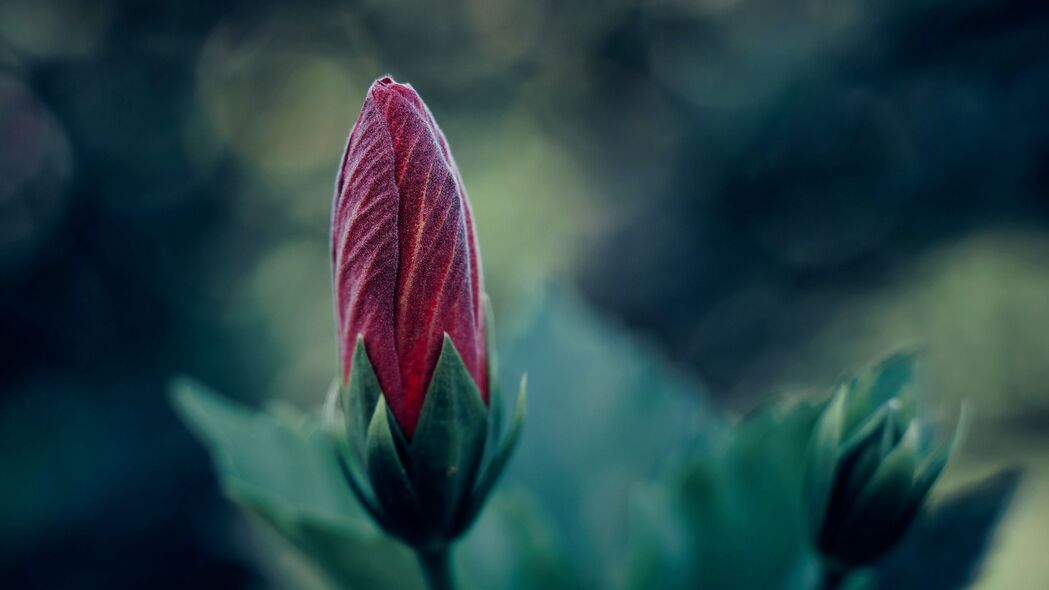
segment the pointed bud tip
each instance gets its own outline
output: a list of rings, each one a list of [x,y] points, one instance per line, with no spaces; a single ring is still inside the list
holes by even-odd
[[[400,96],[408,100],[416,108],[423,103],[421,98],[410,83],[401,83],[396,81],[391,75],[387,74],[375,80],[372,84],[367,94],[368,98],[374,100],[387,97],[392,93]]]

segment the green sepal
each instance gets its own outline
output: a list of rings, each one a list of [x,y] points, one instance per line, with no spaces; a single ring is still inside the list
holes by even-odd
[[[381,507],[381,524],[389,531],[399,536],[407,542],[413,543],[425,536],[422,506],[411,480],[401,461],[391,429],[391,419],[384,398],[380,397],[367,430],[366,449],[366,470],[376,497]]]
[[[888,506],[899,507],[906,501],[913,485],[918,464],[918,425],[912,421],[900,442],[884,459],[870,478],[854,503],[854,522],[845,523],[846,529],[856,522],[875,518],[892,518],[897,515]]]
[[[352,356],[349,380],[336,390],[334,396],[330,394],[325,411],[329,422],[334,422],[340,409],[342,428],[337,429],[335,437],[340,466],[351,488],[368,511],[378,520],[382,520],[380,505],[367,472],[367,434],[379,400],[382,396],[382,391],[376,374],[368,356],[362,336],[358,335]]]
[[[848,478],[844,488],[844,497],[854,499],[858,497],[888,454],[893,450],[900,438],[897,422],[898,411],[890,400],[866,423],[842,446],[839,457],[838,469],[843,469],[846,464],[850,466]]]
[[[488,412],[477,386],[451,340],[446,333],[442,350],[432,377],[408,451],[410,477],[427,520],[434,531],[451,531],[462,502],[468,497],[483,455],[488,426]]]
[[[469,527],[482,509],[494,486],[505,469],[519,440],[526,412],[526,396],[527,376],[523,375],[521,380],[520,387],[513,415],[506,435],[501,439],[493,438],[489,439],[489,443],[495,450],[487,460],[470,495],[465,511],[460,515],[456,528],[456,534],[460,534]]]
[[[492,441],[497,440],[501,437],[504,417],[504,409],[502,403],[502,394],[499,373],[498,358],[495,345],[496,337],[493,311],[490,299],[485,293],[483,297],[485,319],[484,328],[485,336],[487,372],[489,425],[488,440]],[[492,450],[486,450],[486,455],[490,455]]]
[[[917,410],[915,390],[917,377],[917,363],[920,357],[916,352],[907,351],[893,354],[849,379],[846,386],[849,390],[849,397],[845,425],[846,433],[858,426],[869,415],[894,398],[900,399],[900,409],[902,421],[906,423],[914,418]]]
[[[908,495],[908,500],[897,519],[896,525],[897,535],[901,536],[914,521],[925,503],[931,489],[948,464],[950,458],[959,444],[968,424],[968,405],[963,402],[953,434],[942,446],[931,453],[918,468],[917,472]]]
[[[912,497],[925,498],[932,486],[942,473],[958,446],[968,426],[969,416],[969,405],[963,402],[960,409],[958,418],[953,432],[949,439],[941,446],[930,453],[918,470],[911,493]]]
[[[844,497],[856,499],[885,456],[895,447],[900,435],[900,424],[910,423],[915,415],[916,352],[904,352],[892,355],[880,362],[842,381],[836,386],[834,395],[822,413],[816,427],[809,450],[804,483],[805,507],[810,530],[819,537],[827,519],[841,516],[827,514],[832,494],[839,494],[834,490],[841,468],[848,466],[850,480],[845,482]]]
[[[894,545],[910,523],[910,518],[905,523],[900,520],[909,510],[911,502],[910,493],[918,463],[919,428],[917,422],[912,422],[898,444],[884,459],[873,474],[858,497],[853,500],[846,519],[837,527],[838,535],[839,558],[847,561],[852,565],[867,564],[878,558]]]
[[[365,509],[374,520],[381,523],[384,519],[382,509],[373,487],[367,475],[365,465],[357,460],[354,453],[347,452],[336,438],[335,452],[339,467],[351,490]]]
[[[957,450],[966,434],[968,430],[970,421],[970,405],[963,401],[960,406],[954,429],[949,437],[940,445],[926,454],[928,458],[925,465],[923,465],[922,472],[925,472],[932,468],[933,464],[940,463],[940,472]]]
[[[506,465],[519,436],[524,412],[523,387],[511,428],[503,433],[503,412],[495,347],[494,325],[490,303],[485,296],[488,406],[450,338],[446,334],[411,441],[405,436],[389,409],[361,337],[357,341],[353,354],[349,382],[338,390],[336,405],[330,399],[325,413],[334,417],[341,408],[343,416],[335,437],[344,475],[358,498],[385,529],[413,546],[436,546],[460,536],[471,524]]]
[[[343,388],[334,381],[325,400],[322,415],[322,425],[328,432],[339,469],[349,485],[351,490],[363,506],[376,521],[381,521],[381,512],[365,470],[364,445],[364,433],[352,436],[347,431],[343,408]]]
[[[805,478],[803,482],[805,506],[811,531],[817,536],[822,528],[825,518],[838,458],[838,446],[844,434],[845,406],[847,391],[844,387],[840,387],[820,415],[810,442],[806,464]]]
[[[367,354],[363,338],[359,335],[355,343],[348,382],[340,389],[340,394],[347,434],[351,439],[351,444],[364,460],[365,436],[382,393],[378,378]]]

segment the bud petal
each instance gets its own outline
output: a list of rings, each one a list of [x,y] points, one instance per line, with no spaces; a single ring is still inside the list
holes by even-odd
[[[444,137],[424,103],[411,86],[397,83],[387,77],[373,83],[346,149],[336,189],[332,235],[333,268],[344,381],[348,376],[354,339],[361,334],[388,403],[406,437],[412,438],[440,354],[444,333],[449,335],[485,402],[488,394],[481,269],[470,208],[460,175]]]
[[[383,112],[383,105],[369,93],[348,141],[337,183],[332,218],[332,247],[333,281],[344,382],[348,380],[352,365],[354,348],[359,337],[363,337],[371,362],[385,391],[395,395],[402,390],[394,327],[396,287],[398,267],[398,221],[400,198],[393,174],[395,161],[393,144]]]

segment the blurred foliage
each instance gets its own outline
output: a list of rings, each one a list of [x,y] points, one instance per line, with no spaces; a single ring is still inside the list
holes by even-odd
[[[535,305],[528,322],[500,345],[500,371],[506,392],[522,373],[528,373],[528,413],[518,450],[508,469],[506,480],[512,485],[533,491],[539,505],[557,525],[557,537],[568,562],[578,568],[581,587],[606,588],[617,586],[627,564],[615,556],[627,555],[629,544],[629,502],[636,486],[659,473],[666,458],[686,451],[719,433],[723,426],[716,413],[699,395],[695,384],[666,365],[656,353],[592,314],[569,292],[552,287]]]
[[[651,486],[636,497],[634,509],[637,514],[636,546],[628,588],[660,587],[669,589],[702,588],[807,588],[813,584],[819,569],[807,547],[801,508],[801,487],[805,454],[819,408],[805,403],[792,405],[774,405],[744,419],[730,434],[711,449],[696,453],[673,466],[660,483]]]
[[[261,413],[217,396],[200,385],[186,380],[174,385],[174,404],[210,448],[225,492],[249,512],[258,516],[298,550],[301,556],[313,562],[331,587],[361,589],[424,589],[421,570],[411,549],[385,534],[371,521],[347,484],[338,465],[330,433],[323,429],[320,417],[304,415],[289,407],[276,407]],[[458,557],[467,588],[572,588],[566,568],[557,555],[542,520],[526,494],[512,492],[497,498],[479,532]]]
[[[959,588],[967,587],[977,579],[983,557],[987,552],[1000,520],[1011,502],[1020,480],[1020,470],[1007,470],[953,494],[930,509],[898,549],[879,565],[876,587],[880,589]]]
[[[674,418],[683,412],[703,416],[702,410],[661,403],[664,396],[676,397],[673,384],[650,377],[643,382],[624,380],[606,401],[616,407],[605,415],[617,416],[643,394],[651,422],[635,420],[623,430],[631,436],[609,436],[584,421],[561,431],[557,443],[574,447],[593,437],[605,447],[603,456],[573,463],[563,478],[553,468],[546,479],[522,479],[511,484],[517,490],[497,498],[455,554],[466,588],[662,588],[805,589],[818,587],[820,568],[808,544],[802,517],[801,483],[807,451],[820,407],[806,402],[773,404],[732,426],[717,424],[708,416],[707,438],[666,445],[662,453],[636,449],[647,425],[679,430],[688,423]],[[321,567],[340,588],[421,588],[420,572],[409,550],[386,536],[370,522],[340,473],[332,439],[321,429],[319,416],[306,417],[283,406],[260,413],[221,399],[196,384],[176,384],[176,404],[212,450],[225,492],[258,515]],[[856,578],[861,587],[953,589],[965,587],[978,569],[1020,477],[1015,471],[959,492],[927,511],[904,542],[883,562]],[[601,366],[619,367],[624,374],[644,373],[651,361],[644,352],[613,340],[561,295],[552,295],[527,336],[552,342],[592,343],[589,357],[576,351],[556,350],[558,361],[545,365],[552,373],[569,368],[594,375]],[[644,461],[668,455],[679,457],[648,483],[634,479],[610,494],[608,469],[624,466],[644,473]],[[587,522],[590,515],[575,502],[602,504],[602,514],[630,513],[626,531],[616,523]],[[586,547],[571,544],[578,531],[598,531],[606,537],[628,531],[629,546],[602,544],[594,534]],[[521,459],[554,463],[558,457],[542,447],[525,444]],[[552,327],[574,331],[573,338],[553,339]],[[556,392],[536,396],[557,408]],[[576,321],[547,323],[546,318],[572,318]],[[583,496],[566,499],[562,487]],[[627,562],[626,572],[608,565]],[[545,439],[547,425],[534,425]]]
[[[552,291],[534,315],[532,325],[502,349],[500,373],[506,387],[521,373],[518,368],[543,356],[543,372],[529,383],[530,411],[520,444],[506,478],[511,495],[495,499],[457,552],[464,582],[478,587],[549,588],[609,587],[624,573],[609,565],[626,550],[627,519],[609,517],[626,514],[628,499],[640,476],[656,474],[658,458],[696,444],[700,432],[710,433],[717,426],[692,395],[683,395],[688,385],[665,376],[650,355],[613,331],[603,327],[564,293]],[[320,427],[320,416],[305,416],[283,406],[261,413],[220,398],[200,386],[185,382],[175,386],[177,407],[211,449],[225,493],[272,525],[281,535],[316,560],[329,577],[350,587],[413,588],[420,574],[407,548],[385,537],[367,518],[340,473],[332,444]],[[574,386],[604,374],[604,388],[573,391]]]
[[[526,325],[550,277],[580,284],[588,302],[704,388],[679,390],[743,410],[774,391],[798,392],[826,386],[841,370],[909,342],[926,348],[936,389],[945,400],[974,399],[972,440],[952,478],[989,472],[1015,460],[1031,466],[981,588],[1031,587],[1049,575],[1049,563],[1040,558],[1049,490],[1047,289],[1049,100],[1048,7],[1038,0],[903,1],[646,0],[580,1],[459,0],[418,5],[402,0],[211,2],[108,0],[4,0],[0,5],[0,353],[0,451],[6,469],[0,499],[3,579],[18,587],[259,587],[255,547],[217,494],[203,453],[170,411],[163,393],[173,374],[189,374],[247,402],[279,398],[316,405],[336,370],[326,235],[334,170],[367,85],[384,72],[414,83],[450,139],[473,203],[489,289],[508,335]],[[556,483],[536,456],[550,456],[557,478],[604,455],[598,440],[621,437],[630,414],[661,416],[637,399],[615,410],[609,397],[644,388],[645,376],[606,367],[595,376],[565,368],[542,385],[557,401],[549,410],[535,402],[530,445],[544,453],[519,457],[509,479]],[[626,482],[649,472],[685,430],[651,427],[634,439],[637,461],[600,475],[602,502],[581,503],[581,481],[536,497],[553,522],[579,522],[559,540],[592,564],[599,546],[624,546]],[[521,339],[518,352],[537,392],[554,354],[548,341]],[[557,441],[576,420],[595,432],[577,448]]]
[[[930,421],[924,400],[927,395],[919,377],[919,356],[909,351],[895,354],[848,377],[835,387],[833,396],[814,428],[807,461],[803,493],[809,534],[822,559],[847,571],[869,565],[884,556],[909,530],[956,448],[966,422],[964,406],[952,428]]]
[[[228,495],[282,533],[308,557],[321,563],[339,587],[423,589],[423,581],[410,550],[385,536],[371,521],[343,478],[329,433],[323,430],[317,419],[309,420],[288,407],[278,407],[268,413],[259,413],[222,399],[197,384],[185,381],[173,385],[174,400],[187,421],[212,448],[223,487]]]
[[[721,444],[680,462],[661,480],[636,497],[637,525],[628,588],[668,588],[799,589],[820,588],[822,571],[802,519],[801,476],[818,408],[806,403],[791,405],[780,403],[762,409],[736,426]],[[1018,471],[1006,471],[957,492],[925,509],[901,543],[873,567],[853,572],[846,580],[846,588],[900,588],[957,589],[969,587],[978,574],[1019,481]]]

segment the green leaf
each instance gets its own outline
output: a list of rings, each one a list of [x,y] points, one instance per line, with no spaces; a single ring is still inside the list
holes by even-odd
[[[274,531],[297,548],[340,587],[361,589],[388,588],[421,589],[423,582],[414,558],[408,549],[386,536],[371,522],[343,479],[328,433],[316,420],[284,411],[280,416],[255,410],[220,397],[194,381],[184,378],[174,381],[171,387],[173,405],[181,417],[207,446],[214,460],[219,481],[225,491],[243,507],[271,525]]]
[[[630,575],[634,588],[660,587],[672,590],[697,588],[770,589],[804,588],[807,580],[815,575],[816,561],[807,548],[801,505],[802,470],[819,409],[806,403],[790,406],[779,404],[763,408],[740,423],[721,445],[695,453],[680,463],[663,482],[647,491],[642,511],[634,519],[657,524],[647,528],[631,562],[639,570]],[[655,586],[646,581],[651,572],[659,572]]]
[[[517,486],[495,493],[485,511],[485,517],[472,529],[470,535],[458,546],[459,570],[463,584],[461,590],[576,590],[586,587],[575,578],[568,558],[558,545],[559,538],[552,523],[531,494]]]
[[[667,459],[717,436],[725,424],[713,417],[696,383],[676,371],[649,346],[641,345],[613,323],[607,323],[568,291],[554,289],[525,309],[508,331],[499,321],[499,372],[504,397],[511,397],[523,373],[528,372],[527,424],[522,430],[517,448],[494,492],[518,486],[530,490],[555,529],[553,536],[565,561],[576,567],[585,583],[574,588],[618,588],[625,572],[630,545],[628,509],[632,492],[639,482],[658,476]],[[466,541],[494,515],[492,504],[481,512]],[[508,407],[505,419],[509,424],[513,408]],[[459,554],[467,556],[465,545]],[[502,588],[492,584],[481,588]]]
[[[463,503],[467,499],[483,454],[488,427],[486,408],[477,387],[450,338],[445,334],[444,344],[421,410],[419,420],[408,449],[410,477],[414,485],[424,513],[437,528],[450,531]]]
[[[364,539],[347,536],[344,530],[326,523],[309,519],[287,519],[282,512],[260,512],[245,505],[244,498],[234,497],[238,502],[259,516],[291,543],[306,560],[319,566],[321,572],[331,583],[331,588],[345,588],[355,590],[379,590],[390,588],[409,590],[424,590],[425,584],[418,569],[413,553],[402,544],[388,537],[380,536]]]
[[[896,549],[877,565],[877,588],[888,590],[956,590],[969,586],[977,576],[1001,520],[1011,503],[1021,479],[1021,470],[1014,469],[1001,472],[951,495],[925,511]]]

